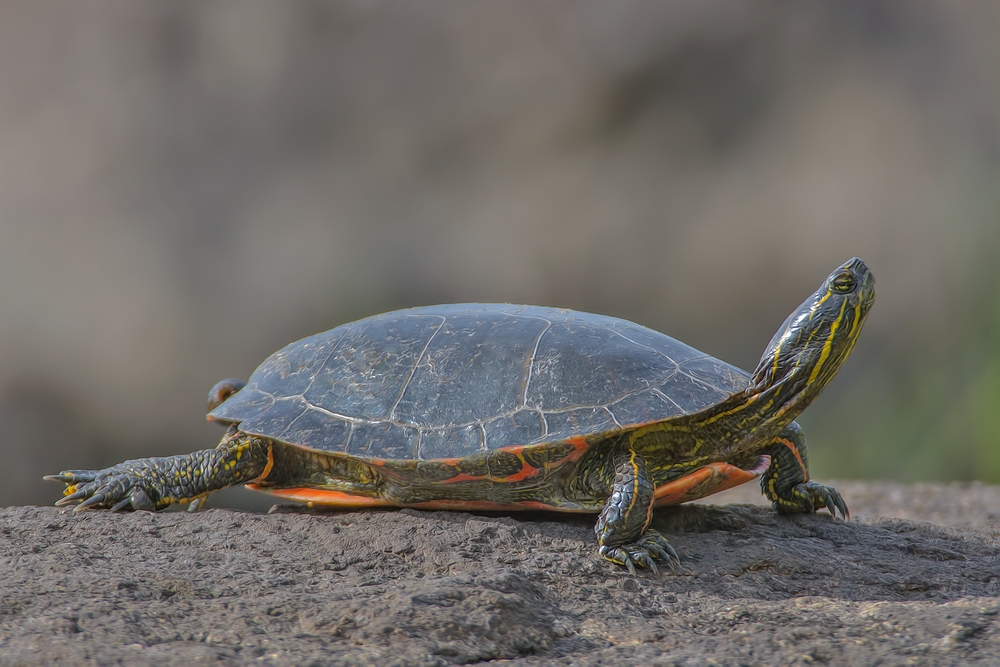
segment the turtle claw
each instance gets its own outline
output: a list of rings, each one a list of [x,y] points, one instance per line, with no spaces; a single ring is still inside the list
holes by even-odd
[[[679,557],[673,547],[668,543],[664,545],[652,544],[647,546],[656,556],[671,565],[670,566],[672,570],[680,561]]]
[[[208,498],[208,493],[194,498],[191,501],[187,510],[189,512],[197,512],[202,506]]]
[[[626,552],[623,556],[624,562],[631,576],[635,577],[637,574],[635,563]]]
[[[795,485],[791,490],[789,499],[782,499],[774,503],[779,512],[788,514],[797,513],[813,513],[825,507],[835,518],[839,515],[842,520],[849,520],[850,512],[840,493],[835,489],[812,481],[808,481]]]
[[[64,471],[57,475],[48,475],[43,479],[66,483],[65,496],[54,503],[61,507],[76,504],[72,511],[77,512],[92,508],[108,508],[115,512],[127,509],[146,510],[156,510],[156,505],[143,486],[145,481],[137,475],[111,468],[97,471],[78,470]]]
[[[654,577],[654,578],[660,579],[660,574],[655,562],[651,556],[647,553],[643,558],[643,565],[650,570]]]
[[[47,475],[43,476],[44,480],[49,481],[62,482],[68,484],[75,484],[89,482],[96,480],[98,476],[98,471],[78,470],[63,471],[56,475]]]
[[[833,514],[834,506],[844,520],[850,520],[850,512],[845,502],[840,494],[834,489],[827,487],[831,497],[830,499],[832,503],[828,503],[827,506]]]
[[[76,490],[55,502],[55,506],[64,506],[69,505],[77,501],[86,499],[89,495],[86,490]]]
[[[110,511],[117,512],[122,510],[128,507],[132,503],[132,499],[130,497],[122,500],[110,508]],[[79,510],[83,506],[82,504],[75,509]]]
[[[73,510],[77,512],[82,511],[87,508],[101,505],[105,500],[105,494],[101,493],[96,493],[78,504]]]
[[[599,553],[607,560],[626,567],[632,576],[636,576],[636,565],[650,570],[654,577],[659,578],[660,574],[656,563],[656,559],[666,562],[673,572],[680,560],[676,552],[666,539],[655,530],[649,530],[635,542],[618,545],[602,545]]]

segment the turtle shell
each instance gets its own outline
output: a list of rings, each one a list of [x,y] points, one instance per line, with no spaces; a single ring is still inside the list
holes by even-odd
[[[302,447],[372,459],[430,459],[457,458],[506,447],[532,445],[620,430],[700,411],[746,388],[749,374],[658,332],[621,319],[561,309],[503,304],[457,304],[406,309],[370,317],[294,342],[270,356],[253,373],[245,386],[208,414],[211,420],[238,424],[241,431]]]

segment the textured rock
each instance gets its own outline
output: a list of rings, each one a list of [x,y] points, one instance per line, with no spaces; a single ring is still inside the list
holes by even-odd
[[[495,516],[415,511],[302,514],[283,509],[267,516],[212,509],[198,514],[74,512],[29,506],[0,510],[0,664],[71,661],[75,664],[190,664],[199,660],[225,664],[358,664],[436,665],[506,659],[515,664],[877,664],[996,664],[1000,658],[1000,547],[987,519],[974,531],[901,520],[865,517],[845,524],[825,516],[779,517],[762,507],[693,505],[660,511],[654,520],[682,555],[682,566],[659,579],[631,576],[597,557],[591,518],[547,515]],[[933,502],[963,504],[965,493],[992,494],[991,487],[897,486],[900,508],[922,507],[935,516]],[[856,515],[865,515],[864,493],[851,496]]]

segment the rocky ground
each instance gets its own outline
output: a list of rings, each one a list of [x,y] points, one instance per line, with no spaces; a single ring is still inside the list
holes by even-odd
[[[0,510],[0,664],[229,664],[436,665],[496,662],[513,665],[806,665],[1000,664],[1000,488],[975,485],[881,485],[840,483],[856,518],[846,524],[826,516],[776,517],[768,508],[749,505],[693,505],[659,511],[653,525],[669,536],[682,557],[682,566],[656,579],[644,574],[637,579],[598,558],[590,518],[547,515],[495,516],[413,511],[306,514],[282,510],[266,515],[212,509],[198,514],[73,512],[47,507],[13,507]],[[749,485],[711,501],[757,501]]]

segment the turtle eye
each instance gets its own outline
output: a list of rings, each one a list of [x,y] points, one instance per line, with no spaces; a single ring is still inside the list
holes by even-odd
[[[839,274],[833,279],[832,284],[834,290],[843,293],[849,292],[855,287],[856,283],[855,277],[850,272],[845,272],[840,274]]]

